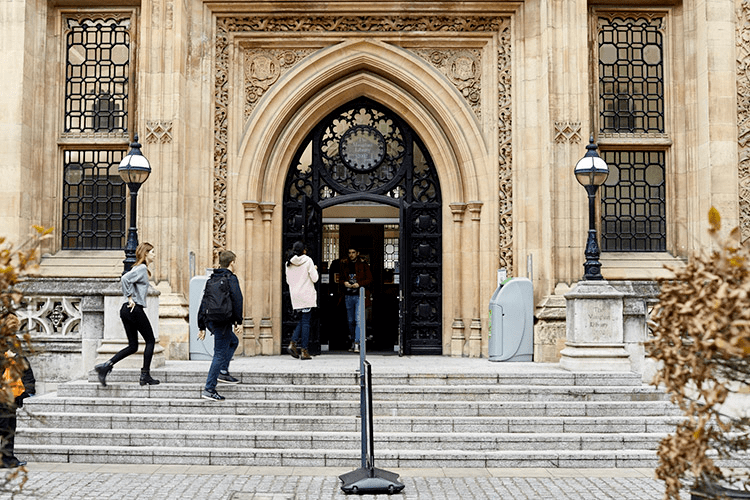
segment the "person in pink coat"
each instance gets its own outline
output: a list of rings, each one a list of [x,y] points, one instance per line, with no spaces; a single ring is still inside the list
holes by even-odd
[[[317,306],[317,295],[315,284],[319,277],[317,267],[306,253],[304,242],[296,241],[293,246],[285,265],[286,281],[289,287],[292,306],[296,313],[300,314],[300,319],[295,329],[290,343],[287,350],[293,357],[303,360],[311,359],[308,349],[309,340],[310,322],[313,308]]]

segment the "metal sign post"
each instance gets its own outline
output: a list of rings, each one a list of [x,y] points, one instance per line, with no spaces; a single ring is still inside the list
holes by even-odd
[[[338,476],[342,482],[341,489],[346,493],[361,494],[371,494],[382,493],[393,494],[401,491],[406,486],[397,480],[400,475],[374,467],[374,448],[373,415],[371,376],[371,365],[366,359],[365,289],[360,287],[357,313],[359,318],[360,334],[360,386],[361,440],[362,444],[361,467],[354,471]]]

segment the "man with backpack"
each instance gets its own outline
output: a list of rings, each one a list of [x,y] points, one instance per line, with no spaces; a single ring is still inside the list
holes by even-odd
[[[228,371],[228,366],[239,343],[238,337],[233,331],[233,327],[239,334],[243,319],[243,298],[237,277],[233,274],[233,267],[236,256],[232,251],[222,251],[219,255],[219,269],[215,269],[207,281],[197,318],[199,330],[198,338],[202,341],[205,337],[205,331],[207,327],[214,336],[214,353],[204,389],[200,396],[205,399],[220,401],[226,399],[216,391],[217,382],[236,384],[239,380],[231,376]]]

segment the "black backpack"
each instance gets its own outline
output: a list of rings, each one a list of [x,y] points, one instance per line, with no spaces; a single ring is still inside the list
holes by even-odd
[[[228,275],[221,275],[213,274],[206,282],[202,302],[202,308],[204,312],[206,321],[221,322],[227,323],[232,321],[233,308]]]

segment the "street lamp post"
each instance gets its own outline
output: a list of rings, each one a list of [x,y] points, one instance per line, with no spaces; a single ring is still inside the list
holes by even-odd
[[[576,165],[574,171],[577,181],[585,188],[588,195],[589,209],[589,224],[588,237],[585,250],[586,261],[584,265],[584,280],[604,280],[600,270],[601,265],[599,261],[600,251],[597,239],[595,213],[595,197],[598,189],[607,179],[609,172],[607,164],[597,153],[597,147],[591,135],[590,142],[586,147],[587,152],[584,156]]]
[[[136,221],[137,207],[137,196],[139,188],[147,179],[152,171],[148,161],[141,151],[141,144],[138,143],[138,135],[135,133],[134,140],[130,145],[130,150],[120,163],[117,171],[123,180],[127,184],[131,194],[130,215],[130,225],[125,250],[124,270],[123,274],[129,271],[135,262],[135,255],[138,241]]]

